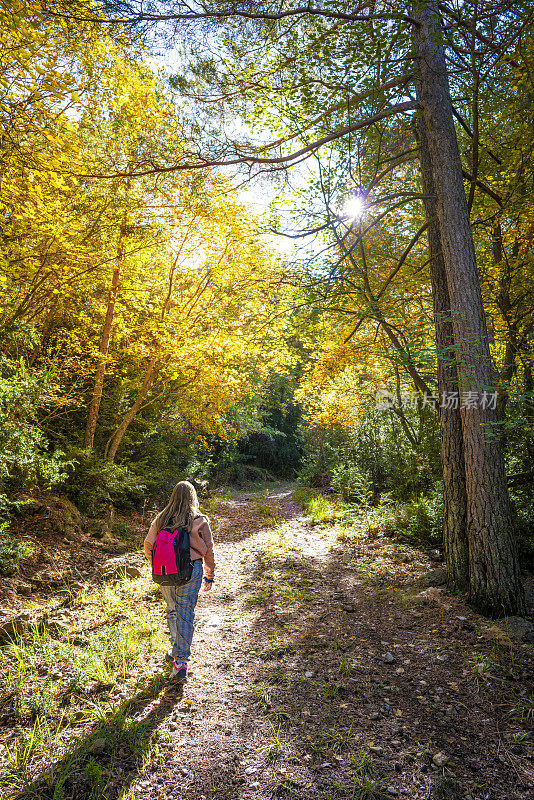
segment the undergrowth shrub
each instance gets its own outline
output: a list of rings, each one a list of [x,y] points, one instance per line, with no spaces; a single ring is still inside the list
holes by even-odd
[[[368,411],[357,427],[350,428],[335,424],[326,426],[316,425],[308,429],[305,441],[305,455],[298,479],[303,484],[338,492],[347,500],[354,502],[368,501],[370,495],[376,503],[383,493],[389,493],[393,498],[403,501],[428,491],[441,476],[439,433],[436,421],[428,409],[410,412],[414,415],[413,425],[419,430],[419,446],[414,448],[391,413],[379,411],[373,408]]]
[[[335,522],[340,516],[340,511],[334,502],[321,494],[317,494],[309,499],[307,506],[308,513],[314,522],[318,523]]]
[[[341,495],[345,501],[360,502],[365,502],[372,490],[368,475],[367,477],[358,466],[352,463],[341,463],[332,468],[330,483],[333,490]]]
[[[511,490],[511,498],[515,529],[519,552],[520,563],[522,568],[527,571],[534,572],[534,490],[529,486],[525,486]]]
[[[11,498],[11,493],[21,487],[29,489],[39,486],[50,488],[58,484],[67,477],[69,465],[64,452],[58,449],[50,453],[49,444],[44,434],[38,427],[38,412],[42,402],[43,395],[53,390],[53,374],[45,371],[29,371],[22,360],[12,360],[2,357],[0,361],[0,516],[7,517],[12,509],[14,504]]]
[[[406,410],[413,415],[412,427],[418,431],[419,447],[413,447],[392,414],[371,408],[356,427],[350,428],[339,425],[317,426],[310,428],[306,440],[306,452],[298,481],[304,487],[312,487],[301,501],[312,518],[318,521],[346,521],[374,506],[380,524],[386,533],[408,543],[426,547],[441,546],[442,536],[443,512],[441,494],[441,469],[438,425],[428,409]],[[330,499],[316,489],[333,493]]]
[[[5,576],[13,574],[17,570],[18,564],[21,560],[28,557],[32,554],[33,550],[31,546],[24,542],[15,541],[6,531],[8,524],[5,522],[0,524],[0,574]]]
[[[380,516],[382,528],[386,534],[408,544],[424,547],[439,547],[442,543],[443,507],[441,485],[439,485],[428,496],[420,495],[404,503],[392,502],[391,496],[383,496],[380,508]]]
[[[135,473],[129,465],[110,463],[98,457],[93,451],[89,451],[78,448],[72,448],[69,453],[72,465],[72,470],[68,480],[64,485],[64,489],[82,512],[94,517],[100,513],[104,505],[110,502],[120,507],[129,508],[141,507],[146,495],[146,485]]]
[[[338,496],[332,496],[328,497],[316,490],[301,486],[297,486],[293,492],[293,498],[303,506],[305,511],[312,519],[314,523],[340,522],[346,519],[351,513],[351,508]]]

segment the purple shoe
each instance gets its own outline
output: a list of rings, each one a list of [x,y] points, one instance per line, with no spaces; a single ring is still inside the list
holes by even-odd
[[[178,683],[182,684],[187,681],[187,662],[179,662],[174,660],[170,676],[170,681],[174,683]]]

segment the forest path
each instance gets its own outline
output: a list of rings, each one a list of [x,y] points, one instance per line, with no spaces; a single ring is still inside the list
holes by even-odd
[[[527,646],[519,645],[511,663],[512,650],[496,643],[478,619],[461,601],[431,590],[427,597],[412,599],[422,591],[414,582],[430,565],[418,552],[388,542],[372,531],[345,531],[334,524],[315,526],[293,499],[290,486],[277,486],[268,492],[243,492],[225,496],[214,502],[217,574],[213,592],[199,600],[191,675],[182,700],[174,704],[163,724],[172,735],[161,763],[136,784],[135,797],[201,800],[211,797],[259,800],[274,797],[323,798],[378,798],[382,797],[502,799],[528,797],[534,777],[523,725],[504,715],[518,701],[529,666]]]
[[[168,669],[164,667],[164,604],[139,550],[124,557],[136,568],[136,578],[95,578],[81,589],[63,595],[45,630],[6,646],[0,665],[0,738],[6,742],[4,777],[0,768],[0,789],[25,800],[266,800],[273,798],[368,800],[393,797],[421,800],[527,800],[534,786],[532,722],[534,717],[532,646],[505,638],[501,629],[471,611],[461,599],[424,585],[433,564],[427,554],[387,537],[363,515],[349,524],[315,524],[292,495],[292,485],[277,484],[263,490],[217,494],[205,505],[214,529],[217,569],[213,591],[199,599],[189,681],[183,688],[168,683]],[[140,516],[130,520],[138,549],[146,528]],[[72,549],[71,562],[81,557]]]

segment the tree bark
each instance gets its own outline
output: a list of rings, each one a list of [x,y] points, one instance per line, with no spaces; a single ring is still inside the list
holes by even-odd
[[[449,588],[465,591],[469,584],[469,555],[467,533],[467,499],[461,418],[459,407],[442,402],[439,411],[443,481],[444,518],[443,537]],[[420,150],[420,163],[423,193],[428,198],[423,201],[428,226],[427,231],[436,341],[438,396],[442,398],[450,396],[458,391],[458,385],[450,302],[446,278],[437,213],[434,184],[427,137],[423,120],[419,117],[416,124],[416,133]],[[416,92],[420,95],[420,85]]]
[[[99,349],[99,355],[91,403],[87,421],[84,439],[84,448],[92,451],[94,444],[94,439],[103,389],[103,385],[110,340],[113,323],[116,301],[120,285],[121,273],[124,257],[124,244],[126,229],[126,212],[124,212],[119,234],[116,265],[113,272],[111,284],[108,293],[108,298],[106,314],[102,331]]]
[[[441,242],[450,301],[457,369],[463,437],[467,498],[467,528],[469,544],[469,601],[481,612],[494,616],[526,613],[526,607],[519,566],[506,478],[501,438],[497,431],[497,415],[486,393],[495,391],[496,386],[491,359],[473,239],[463,182],[461,161],[454,124],[444,51],[441,41],[441,22],[433,3],[416,0],[414,4],[414,40],[424,122],[427,135],[435,190]]]

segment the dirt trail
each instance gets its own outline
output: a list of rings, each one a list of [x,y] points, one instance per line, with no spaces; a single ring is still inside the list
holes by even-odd
[[[45,800],[262,800],[281,798],[366,800],[396,797],[416,800],[527,800],[534,790],[533,738],[529,731],[534,715],[532,646],[507,639],[492,623],[474,614],[461,599],[435,589],[423,590],[422,576],[435,565],[421,552],[390,540],[368,525],[345,529],[333,524],[314,525],[292,497],[292,486],[278,485],[266,492],[228,493],[211,499],[209,509],[215,533],[217,566],[215,590],[199,599],[189,681],[183,690],[168,685],[162,663],[163,643],[153,630],[165,628],[162,597],[146,577],[114,587],[105,583],[73,602],[69,617],[72,630],[32,651],[35,665],[26,685],[25,706],[7,696],[0,730],[15,738],[24,718],[26,742],[34,724],[29,716],[33,696],[38,697],[44,721],[62,713],[61,708],[46,715],[48,675],[52,675],[72,726],[61,735],[74,737],[60,758],[35,750],[29,767],[16,765],[24,790],[13,796]],[[119,663],[129,624],[146,643],[142,660],[131,660],[126,671],[107,684],[105,664]],[[83,674],[83,663],[92,653],[102,673]],[[98,662],[104,645],[111,655]]]
[[[136,784],[136,798],[242,798],[293,797],[306,798],[368,798],[377,797],[502,799],[528,797],[534,785],[531,741],[524,737],[526,719],[507,717],[515,697],[520,697],[532,662],[528,647],[520,644],[513,655],[485,634],[480,620],[457,599],[430,594],[429,604],[403,602],[393,587],[404,586],[405,565],[390,563],[389,586],[382,573],[378,583],[355,571],[354,565],[377,550],[376,539],[360,539],[358,552],[340,543],[336,526],[314,526],[291,497],[290,487],[277,487],[268,497],[241,493],[219,505],[217,532],[217,581],[213,595],[202,598],[198,607],[192,675],[181,701],[175,704],[164,722],[173,736],[162,763]],[[270,511],[280,524],[265,528],[265,515]]]

